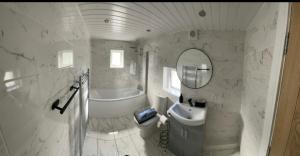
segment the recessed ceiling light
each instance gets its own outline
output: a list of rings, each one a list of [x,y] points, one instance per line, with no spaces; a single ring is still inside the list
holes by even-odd
[[[150,32],[151,32],[151,29],[148,29],[145,31]]]
[[[109,23],[110,22],[109,18],[107,18],[103,21],[106,23]]]
[[[205,10],[200,10],[202,11],[198,11],[200,12],[198,13],[200,17],[205,17],[206,15],[206,14]]]

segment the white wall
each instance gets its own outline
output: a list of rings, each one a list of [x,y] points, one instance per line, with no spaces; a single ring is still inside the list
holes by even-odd
[[[53,101],[67,93],[74,79],[78,79],[79,74],[86,71],[90,64],[89,36],[83,23],[76,6],[70,3],[1,3],[0,6],[0,70],[0,76],[2,80],[0,83],[0,156],[57,156],[61,155],[66,156],[77,156],[79,151],[78,146],[78,129],[74,127],[80,117],[76,113],[79,103],[77,95],[64,114],[60,115],[58,111],[53,111],[50,109]],[[57,51],[66,49],[73,49],[74,53],[74,68],[62,69],[57,69]],[[16,77],[12,81],[18,84],[19,88],[12,91],[7,91],[6,83],[3,81],[5,73],[10,71],[14,72]],[[70,17],[66,12],[76,15]]]
[[[245,47],[243,71],[243,88],[241,112],[244,128],[243,126],[241,145],[241,156],[250,156],[259,155],[264,156],[266,153],[271,128],[276,97],[277,86],[278,82],[281,62],[283,51],[283,46],[285,31],[286,29],[287,5],[283,6],[286,9],[279,9],[282,4],[276,3],[264,3],[256,15],[251,22],[247,29],[245,41]]]
[[[135,42],[119,41],[108,40],[98,39],[91,39],[91,88],[98,89],[113,89],[132,88],[136,89],[138,84],[140,84],[139,79],[140,81],[140,67],[141,69],[140,61],[137,60],[140,56]],[[110,50],[113,49],[120,49],[124,50],[124,68],[110,68]],[[136,74],[130,74],[130,66],[132,62],[136,62]]]

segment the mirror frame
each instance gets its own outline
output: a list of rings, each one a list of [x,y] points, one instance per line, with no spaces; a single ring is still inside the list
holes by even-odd
[[[181,82],[181,84],[182,84],[186,87],[192,89],[199,89],[204,87],[208,85],[211,81],[214,74],[214,67],[211,59],[204,50],[196,48],[188,48],[181,52],[177,59],[176,66],[176,72],[178,77]],[[202,86],[197,88],[193,88],[189,87],[185,84],[183,83],[178,74],[177,70],[178,62],[181,56],[182,55],[187,51],[192,49],[194,49],[200,51],[206,56],[207,56],[211,64],[211,66],[212,70],[211,68],[212,73],[211,76],[209,80],[206,84]]]

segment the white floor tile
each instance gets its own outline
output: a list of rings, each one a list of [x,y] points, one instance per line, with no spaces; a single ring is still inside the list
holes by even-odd
[[[140,156],[161,156],[161,154],[157,148],[149,141],[146,141],[138,135],[133,135],[129,136],[131,137],[138,152]]]
[[[114,140],[100,140],[99,138],[98,143],[98,156],[118,156],[118,153],[116,145]]]
[[[127,155],[132,156],[139,156],[139,155],[136,149],[134,144],[128,135],[127,137],[123,137],[118,139],[116,139],[117,149],[118,147],[119,156],[123,156]]]
[[[93,137],[86,136],[86,137],[83,149],[83,156],[97,156],[97,138],[93,138]]]
[[[128,137],[129,135],[129,131],[126,129],[122,129],[124,130],[116,130],[116,131],[115,135],[114,133],[115,139],[119,139],[124,137]]]
[[[127,155],[132,156],[175,156],[167,150],[166,152],[158,146],[159,138],[159,134],[158,132],[154,134],[149,139],[145,140],[140,136],[140,130],[135,123],[132,115],[128,115],[120,118],[113,118],[97,119],[90,122],[92,125],[90,129],[88,129],[86,140],[85,140],[88,147],[85,147],[83,156],[123,156]]]
[[[96,131],[92,131],[88,130],[86,133],[86,136],[89,137],[97,139],[98,138],[98,134],[100,134]]]
[[[98,139],[103,140],[108,140],[106,141],[113,140],[114,140],[114,134],[113,134],[109,132],[99,132],[98,135]]]

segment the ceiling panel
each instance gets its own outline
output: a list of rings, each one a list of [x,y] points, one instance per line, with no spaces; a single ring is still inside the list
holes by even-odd
[[[92,3],[78,3],[79,9],[92,37],[97,38],[119,40],[135,40],[141,38],[146,38],[161,34],[162,33],[172,33],[180,31],[196,29],[203,30],[237,31],[244,31],[251,20],[255,15],[262,3],[241,3],[193,2],[144,2],[135,3],[129,2],[94,2]],[[207,13],[205,17],[199,17],[199,11],[203,10]],[[108,19],[108,23],[103,22]]]

